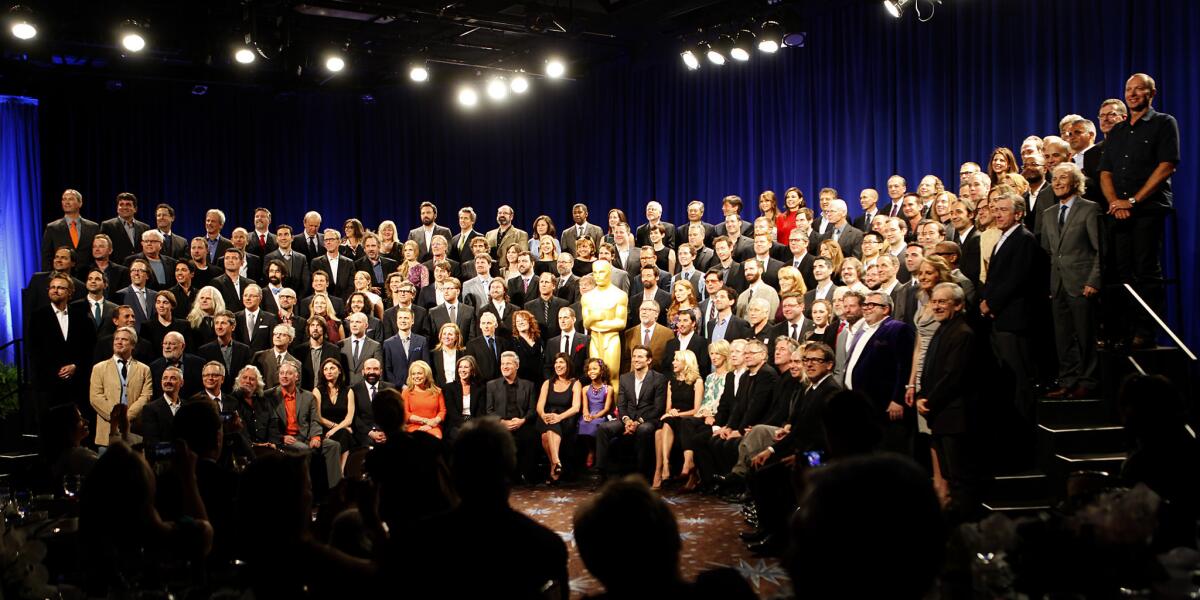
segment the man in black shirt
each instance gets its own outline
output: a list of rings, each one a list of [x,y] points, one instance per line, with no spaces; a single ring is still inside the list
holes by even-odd
[[[1112,252],[1117,266],[1116,272],[1140,294],[1155,312],[1161,314],[1164,306],[1160,255],[1165,217],[1172,209],[1172,193],[1170,177],[1174,173],[1180,157],[1178,124],[1173,116],[1153,110],[1151,104],[1156,92],[1155,81],[1146,74],[1136,73],[1127,80],[1125,93],[1130,119],[1114,126],[1106,137],[1100,165],[1101,185],[1109,205],[1108,213],[1115,217]],[[1123,312],[1132,331],[1132,345],[1136,348],[1153,346],[1155,327],[1153,319],[1137,305],[1130,305],[1130,309]],[[1124,297],[1124,291],[1118,291],[1119,297]]]
[[[504,351],[500,358],[500,376],[486,384],[487,400],[486,413],[500,418],[500,422],[512,435],[517,446],[519,471],[525,478],[530,478],[534,470],[534,453],[537,436],[534,420],[536,416],[536,402],[533,383],[517,377],[520,360],[514,351]]]

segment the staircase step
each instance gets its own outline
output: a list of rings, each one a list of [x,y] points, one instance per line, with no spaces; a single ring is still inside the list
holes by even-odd
[[[1003,502],[985,501],[982,504],[988,511],[1006,514],[1011,517],[1024,516],[1031,516],[1043,511],[1050,510],[1052,506],[1050,502],[1043,500],[1030,500],[1028,501],[1013,501]]]
[[[1049,426],[1039,424],[1037,431],[1039,437],[1045,438],[1043,447],[1056,454],[1097,453],[1109,452],[1114,453],[1123,453],[1127,445],[1126,435],[1123,427],[1119,425],[1105,424],[1078,423]]]
[[[1079,453],[1056,454],[1055,458],[1061,471],[1064,475],[1063,481],[1065,481],[1065,475],[1075,471],[1085,470],[1105,472],[1112,476],[1117,476],[1127,455],[1125,452],[1082,452]]]
[[[1052,425],[1058,425],[1078,423],[1106,423],[1111,422],[1115,419],[1115,415],[1108,402],[1102,399],[1043,399],[1038,402],[1037,411],[1037,417],[1039,424]]]
[[[1018,502],[1044,502],[1053,496],[1050,487],[1050,479],[1043,471],[1029,471],[1020,473],[1004,474],[995,476],[985,497],[988,504],[1002,504]]]

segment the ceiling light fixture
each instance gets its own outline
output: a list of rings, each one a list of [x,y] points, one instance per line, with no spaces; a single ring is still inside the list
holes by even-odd
[[[123,48],[128,51],[134,53],[140,52],[146,47],[147,43],[144,33],[145,26],[134,20],[127,20],[122,25],[120,29],[120,42]]]
[[[767,21],[762,24],[760,33],[758,37],[758,49],[765,53],[774,53],[778,51],[782,44],[783,36],[783,27],[776,21]]]
[[[33,12],[30,8],[20,5],[15,5],[9,10],[10,20],[10,31],[13,36],[21,40],[28,40],[37,36],[38,31],[33,19]]]
[[[755,36],[750,30],[741,30],[734,40],[730,53],[730,57],[736,60],[744,62],[749,60],[752,48],[754,47]]]
[[[548,77],[554,79],[560,78],[564,76],[566,68],[565,63],[560,59],[556,58],[552,58],[546,61],[545,73]]]

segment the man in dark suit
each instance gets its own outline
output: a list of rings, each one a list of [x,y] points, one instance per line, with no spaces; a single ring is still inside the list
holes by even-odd
[[[808,252],[809,240],[807,234],[797,229],[793,229],[788,238],[789,259],[783,262],[788,266],[792,266],[800,271],[806,285],[806,289],[812,289],[816,284],[812,273],[813,263],[816,257]]]
[[[710,268],[720,268],[722,284],[735,289],[735,296],[745,290],[747,282],[742,272],[742,264],[736,260],[733,251],[733,244],[727,237],[719,236],[714,241],[714,250],[717,260]]]
[[[378,237],[372,233],[366,233],[363,242],[364,256],[355,261],[355,270],[369,272],[372,279],[372,286],[381,290],[385,289],[385,283],[387,275],[395,271],[398,265],[396,261],[380,254],[380,245]]]
[[[368,319],[366,314],[359,312],[355,312],[346,317],[350,332],[346,338],[342,340],[339,346],[344,358],[347,369],[344,376],[351,386],[360,382],[363,362],[369,358],[375,358],[383,362],[383,352],[381,344],[367,335]]]
[[[248,231],[249,237],[249,244],[246,250],[264,258],[277,249],[278,245],[276,235],[271,232],[271,223],[272,215],[269,209],[259,207],[254,210],[253,227]]]
[[[112,260],[119,263],[124,263],[125,259],[137,252],[139,247],[142,233],[150,229],[149,225],[136,219],[137,199],[132,193],[124,192],[117,195],[116,201],[117,217],[102,222],[100,226],[100,232],[108,235],[112,243]]]
[[[587,221],[589,214],[587,204],[577,203],[572,207],[572,225],[564,228],[561,237],[561,250],[576,255],[576,241],[585,238],[591,239],[594,247],[598,248],[604,235],[603,231],[599,226],[592,224]]]
[[[596,437],[596,466],[604,478],[615,470],[609,459],[610,446],[618,440],[631,440],[635,442],[637,457],[637,471],[650,479],[655,464],[654,449],[654,435],[658,428],[659,420],[666,410],[666,396],[668,381],[666,377],[650,368],[653,358],[648,348],[638,345],[631,350],[631,372],[621,375],[619,380],[618,409],[622,419],[600,423]]]
[[[537,440],[537,434],[534,421],[536,417],[537,393],[532,382],[516,377],[520,359],[514,351],[503,352],[500,361],[500,377],[486,383],[486,414],[495,416],[514,438],[518,452],[518,469],[523,477],[532,478],[534,474],[534,453]]]
[[[1059,201],[1059,206],[1048,209],[1039,219],[1042,230],[1040,239],[1050,258],[1050,280],[1056,348],[1059,360],[1059,388],[1049,393],[1048,397],[1088,398],[1098,385],[1098,359],[1094,342],[1097,332],[1096,298],[1101,288],[1101,237],[1100,212],[1097,204],[1083,198],[1080,191],[1084,183],[1084,175],[1077,165],[1065,162],[1051,171],[1051,186]]]
[[[812,320],[805,317],[804,312],[805,307],[802,295],[792,293],[783,295],[780,301],[780,306],[784,319],[774,325],[770,335],[772,339],[782,336],[790,338],[802,343],[806,340],[808,336],[815,328],[815,324]]]
[[[677,249],[686,244],[692,244],[694,249],[704,247],[711,247],[712,241],[716,237],[715,228],[711,224],[704,222],[704,203],[698,200],[693,200],[687,204],[687,220],[676,227],[676,243],[674,247]],[[700,237],[693,241],[692,232],[693,225],[697,228]]]
[[[477,215],[471,207],[463,207],[458,212],[458,220],[460,228],[460,232],[449,239],[449,248],[448,257],[457,264],[462,262],[465,258],[469,258],[473,256],[470,244],[471,240],[477,237],[484,237],[484,234],[473,229],[477,219]]]
[[[313,297],[320,293],[327,295],[331,304],[331,309],[337,314],[345,314],[345,302],[341,297],[334,295],[332,290],[329,289],[330,275],[324,271],[315,271],[312,275],[310,285],[312,293],[301,301],[297,312],[306,318],[311,315],[310,308]]]
[[[517,264],[518,275],[508,279],[508,298],[516,307],[521,307],[538,295],[538,287],[539,277],[534,273],[532,257],[528,252],[523,251],[518,255]]]
[[[210,209],[206,212],[204,221],[205,233],[202,239],[205,245],[206,260],[208,264],[218,264],[228,248],[233,246],[232,241],[220,233],[226,221],[224,212],[218,209]]]
[[[163,373],[169,366],[179,370],[181,379],[177,391],[182,398],[189,398],[202,390],[202,371],[205,360],[197,355],[186,352],[186,340],[180,332],[169,332],[164,336],[160,356],[149,364],[152,376],[153,393],[157,397],[164,393],[161,386]]]
[[[478,320],[480,335],[469,341],[466,345],[466,354],[475,358],[480,380],[489,381],[499,376],[499,358],[505,352],[513,349],[511,340],[496,335],[498,322],[494,313],[483,313]]]
[[[53,258],[50,271],[36,272],[30,279],[24,295],[24,305],[29,312],[49,304],[47,291],[50,279],[56,275],[62,275],[71,279],[74,285],[73,295],[70,300],[77,300],[86,295],[86,287],[84,282],[74,276],[76,259],[75,251],[65,246],[57,249]]]
[[[108,292],[111,297],[114,292],[129,285],[129,268],[112,260],[112,247],[110,238],[106,234],[99,233],[92,239],[92,245],[89,249],[91,260],[80,260],[77,266],[77,277],[82,278],[90,268],[98,268],[106,275],[108,282]]]
[[[414,312],[409,308],[399,307],[395,313],[395,320],[396,333],[386,339],[383,344],[385,374],[384,379],[392,384],[400,386],[406,383],[409,367],[412,363],[418,360],[429,361],[429,347],[428,340],[422,335],[413,333]]]
[[[419,213],[421,225],[409,231],[407,239],[417,242],[420,252],[418,260],[423,261],[428,260],[431,256],[431,242],[433,236],[440,235],[449,241],[453,236],[452,232],[446,227],[436,224],[437,210],[436,204],[427,201],[420,204]]]
[[[820,243],[829,239],[837,241],[845,257],[853,256],[861,258],[861,245],[863,232],[849,224],[847,220],[847,207],[845,201],[840,199],[834,199],[829,202],[829,209],[822,214],[823,218],[827,219],[829,224],[824,233],[817,236],[816,243],[819,247]]]
[[[386,437],[376,424],[374,416],[374,400],[377,393],[386,390],[394,388],[393,384],[383,379],[383,369],[379,359],[369,358],[363,362],[360,382],[352,387],[355,399],[355,416],[352,424],[356,441],[360,447],[367,447],[387,441]]]
[[[912,351],[915,341],[915,329],[909,324],[890,318],[892,300],[888,294],[878,291],[869,292],[862,307],[863,325],[858,328],[857,338],[852,338],[844,374],[844,387],[862,392],[874,403],[879,422],[884,428],[884,449],[906,455],[912,455],[912,426],[915,422],[915,414],[910,410],[905,410],[905,394],[911,370]]]
[[[90,406],[85,400],[93,363],[89,359],[96,337],[96,330],[84,306],[70,306],[69,301],[74,292],[74,283],[68,275],[55,274],[47,282],[50,304],[32,312],[26,337],[29,343],[29,352],[33,360],[35,389],[37,393],[39,414],[45,412],[51,405],[74,399],[85,415],[90,414]],[[109,357],[113,353],[110,344]]]
[[[987,280],[980,291],[980,312],[984,317],[992,319],[992,346],[1002,368],[1008,371],[1006,379],[1015,383],[1014,404],[1021,417],[1032,418],[1033,400],[1032,382],[1036,376],[1031,355],[1031,340],[1035,315],[1046,297],[1048,281],[1046,255],[1034,236],[1021,222],[1025,210],[1024,200],[1014,194],[1004,194],[993,199],[992,207],[995,218],[994,225],[1003,232],[993,252],[987,275]]]
[[[100,226],[96,222],[83,218],[80,213],[82,205],[82,195],[74,189],[68,189],[63,192],[61,200],[63,217],[47,224],[43,234],[41,253],[41,269],[50,271],[55,249],[65,246],[73,249],[82,257],[91,251],[93,237],[100,232]]]
[[[96,337],[94,346],[92,350],[92,364],[100,363],[112,357],[113,349],[113,333],[104,334],[100,332]],[[136,329],[137,325],[133,308],[126,305],[120,305],[113,313],[110,327],[106,331],[113,332],[122,327],[128,327]],[[134,344],[133,357],[139,361],[147,364],[153,361],[159,352],[145,337],[139,336]]]
[[[281,285],[293,289],[299,297],[306,297],[308,293],[308,286],[311,279],[311,273],[309,269],[309,260],[304,254],[292,248],[293,238],[291,226],[281,224],[277,229],[274,237],[277,248],[263,257],[263,266],[267,273],[267,279],[270,283],[270,270],[272,261],[280,260],[284,267]]]
[[[323,437],[317,405],[312,393],[297,386],[299,375],[294,364],[286,363],[279,370],[280,385],[264,393],[265,400],[273,409],[269,416],[268,427],[268,438],[276,447],[317,454],[323,460],[328,487],[334,487],[341,479],[340,457],[341,449],[339,442]]]
[[[156,230],[163,236],[162,254],[178,261],[189,257],[189,239],[172,231],[175,218],[175,210],[171,205],[164,203],[159,203],[155,209]]]
[[[560,334],[546,340],[543,369],[547,380],[551,380],[555,377],[554,368],[554,360],[558,353],[565,352],[570,358],[571,373],[573,377],[580,378],[584,377],[583,367],[588,357],[590,345],[590,336],[575,331],[577,319],[573,308],[567,307],[559,308],[557,320]]]
[[[262,306],[262,299],[263,293],[260,287],[256,284],[251,283],[244,288],[242,296],[244,309],[235,313],[236,324],[234,336],[236,340],[248,345],[253,353],[271,348],[274,328],[279,322],[277,316]]]
[[[141,432],[144,447],[148,453],[160,443],[174,441],[172,425],[176,411],[182,406],[182,398],[186,396],[182,393],[183,375],[179,368],[174,366],[165,366],[154,376],[154,399],[145,406],[140,414]]]
[[[325,253],[311,260],[310,267],[312,272],[323,271],[329,276],[330,286],[329,294],[345,299],[353,290],[354,263],[351,259],[340,254],[341,235],[336,229],[326,229],[323,233],[323,240]]]
[[[857,217],[853,220],[852,225],[864,233],[871,231],[874,217],[881,214],[886,215],[890,205],[882,208],[878,206],[879,195],[876,189],[868,188],[861,190],[859,199],[863,214]]]
[[[348,372],[348,365],[338,346],[326,340],[324,320],[319,317],[313,317],[308,320],[305,325],[307,333],[305,341],[294,348],[292,354],[300,360],[302,369],[300,372],[301,378],[300,386],[306,389],[312,389],[314,382],[323,362],[329,358],[335,358],[341,362],[343,372]]]
[[[136,323],[139,328],[144,323],[155,316],[155,303],[157,296],[157,291],[150,289],[147,285],[150,275],[148,263],[142,259],[137,259],[130,267],[130,278],[131,282],[129,286],[118,291],[115,296],[119,304],[131,306],[133,308]]]
[[[779,381],[779,373],[767,363],[767,346],[758,340],[751,340],[745,344],[743,352],[743,365],[746,369],[740,376],[740,381],[728,381],[714,423],[720,426],[695,453],[696,464],[708,485],[716,484],[730,492],[736,491],[744,482],[737,476],[725,477],[737,462],[738,449],[743,437],[756,425],[764,424],[780,426],[785,413],[775,408],[776,388]],[[781,422],[770,422],[775,417]]]
[[[323,253],[324,247],[321,229],[322,217],[317,211],[308,211],[302,219],[302,231],[296,234],[293,245],[295,250],[305,255],[310,263],[314,259]]]
[[[628,307],[640,307],[644,301],[651,301],[664,308],[671,305],[671,294],[659,284],[658,268],[652,264],[650,265],[643,265],[640,271],[640,285],[638,290],[630,295]],[[628,317],[628,325],[632,326],[637,320],[637,315],[634,311],[630,311]],[[666,320],[665,310],[660,310],[657,321],[665,326]]]
[[[84,298],[72,301],[72,306],[79,306],[89,317],[93,324],[98,336],[113,333],[111,319],[118,305],[107,299],[107,290],[108,282],[104,272],[98,269],[92,269],[87,273],[85,283],[86,294]]]
[[[658,370],[669,377],[673,376],[672,362],[677,351],[681,350],[689,350],[695,355],[701,377],[707,377],[712,368],[708,350],[708,340],[696,331],[697,319],[697,312],[693,310],[684,310],[678,314],[676,326],[677,335],[672,337],[665,345],[659,361],[659,366]]]
[[[474,336],[475,330],[475,312],[473,307],[459,301],[459,294],[461,290],[461,284],[458,279],[452,277],[445,280],[443,287],[445,302],[428,311],[431,333],[440,332],[442,325],[453,322],[458,325],[464,342]]]
[[[934,316],[941,324],[930,341],[924,361],[920,387],[915,394],[917,411],[925,416],[930,426],[934,448],[939,460],[939,467],[950,488],[951,505],[969,515],[974,512],[976,474],[974,452],[970,445],[971,437],[970,424],[979,372],[974,362],[974,334],[963,315],[965,298],[956,284],[942,283],[934,287],[930,300]]]
[[[265,285],[265,275],[264,264],[262,260],[262,255],[256,254],[250,250],[249,241],[250,239],[249,234],[243,227],[237,227],[231,233],[231,240],[234,246],[242,250],[244,258],[239,273],[242,276],[261,285]]]
[[[263,380],[263,385],[269,388],[278,385],[279,381],[278,375],[279,367],[285,362],[293,362],[297,369],[303,372],[303,366],[299,359],[289,353],[289,349],[294,339],[295,331],[290,324],[277,324],[272,328],[271,346],[255,353],[250,363],[258,368]]]
[[[222,387],[223,391],[227,393],[231,390],[237,375],[243,367],[250,363],[253,357],[250,347],[233,339],[236,318],[232,312],[227,310],[215,314],[213,321],[216,340],[200,347],[197,353],[203,360],[221,362],[226,368],[226,373],[233,375],[227,376]]]
[[[962,256],[960,266],[962,273],[978,288],[981,267],[980,246],[980,236],[974,222],[975,210],[975,205],[970,199],[961,199],[951,204],[951,222],[953,229],[952,235],[949,239],[959,244]]]
[[[145,261],[151,268],[147,286],[155,290],[165,290],[175,284],[175,260],[161,252],[164,238],[161,233],[156,230],[148,230],[142,234],[141,245],[141,251],[128,257],[125,261],[126,266],[131,266],[134,260],[140,259]]]
[[[535,319],[538,323],[543,338],[553,337],[560,334],[556,316],[561,308],[569,307],[569,303],[555,295],[558,279],[553,273],[542,273],[538,279],[538,295],[525,303],[524,310],[528,311],[533,314]]]
[[[636,244],[640,247],[650,245],[650,239],[649,232],[651,227],[657,227],[661,225],[664,231],[663,242],[666,246],[673,248],[675,244],[676,236],[676,231],[674,225],[668,222],[661,220],[662,214],[662,205],[656,201],[651,201],[647,203],[645,213],[647,222],[639,226],[635,233],[635,238]]]
[[[714,293],[712,298],[717,309],[717,318],[709,320],[706,335],[710,343],[724,339],[730,341],[738,339],[743,339],[752,335],[752,329],[748,322],[734,315],[732,308],[736,299],[735,291],[730,287],[726,286]]]
[[[1060,164],[1071,162],[1072,155],[1069,143],[1060,137],[1056,136],[1046,136],[1043,140],[1043,155],[1045,159],[1045,169],[1047,181],[1036,196],[1032,206],[1026,205],[1026,209],[1029,214],[1023,216],[1026,228],[1036,236],[1041,232],[1040,225],[1036,220],[1049,208],[1054,207],[1057,203],[1057,199],[1049,182],[1049,173]]]

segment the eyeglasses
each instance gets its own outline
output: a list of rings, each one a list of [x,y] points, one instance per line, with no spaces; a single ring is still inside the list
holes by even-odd
[[[1101,119],[1117,119],[1123,116],[1121,113],[1111,112],[1104,112],[1097,115]]]
[[[867,302],[863,303],[863,308],[877,308],[881,309],[887,306],[887,305],[883,303],[871,302]]]
[[[215,378],[223,376],[219,373],[206,373],[201,376],[204,378]]]
[[[823,357],[805,357],[801,359],[801,363],[810,364],[830,362]]]

